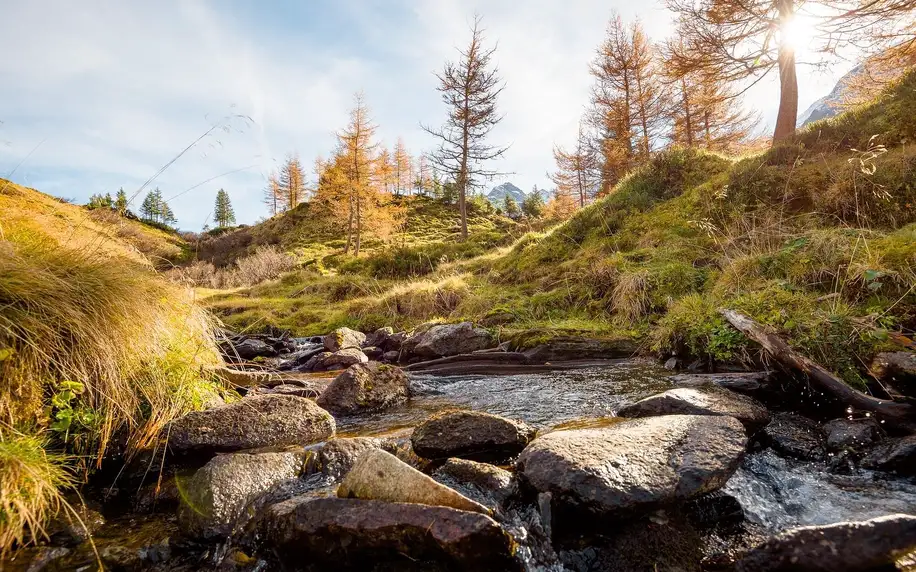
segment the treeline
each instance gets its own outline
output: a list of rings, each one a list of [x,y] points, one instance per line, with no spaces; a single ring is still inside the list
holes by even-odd
[[[123,216],[138,219],[149,224],[170,229],[177,223],[177,219],[167,200],[163,196],[162,192],[158,187],[146,193],[137,214],[129,210],[130,200],[122,187],[113,199],[110,193],[103,194],[93,194],[85,206],[88,210],[103,209],[109,209]],[[212,216],[217,229],[223,229],[228,228],[236,224],[235,214],[228,193],[221,187],[217,192]],[[204,230],[209,229],[206,224]]]

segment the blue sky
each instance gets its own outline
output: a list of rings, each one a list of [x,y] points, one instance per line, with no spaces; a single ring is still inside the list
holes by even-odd
[[[507,84],[500,103],[506,118],[493,134],[494,142],[512,146],[497,168],[514,174],[506,178],[525,190],[550,185],[545,173],[553,168],[551,147],[572,141],[591,83],[587,67],[614,8],[626,19],[639,17],[651,35],[660,39],[669,32],[669,18],[657,0],[635,3],[622,0],[495,0],[476,2],[456,0],[377,0],[245,1],[165,0],[150,2],[86,0],[0,0],[0,175],[48,193],[84,202],[92,193],[135,190],[191,142],[215,125],[215,130],[155,180],[160,187],[184,229],[198,230],[209,219],[216,190],[222,186],[230,193],[239,222],[253,223],[267,214],[260,200],[267,175],[287,153],[295,152],[310,169],[315,155],[327,155],[334,146],[334,132],[345,125],[354,92],[363,89],[384,143],[392,145],[400,135],[414,154],[434,146],[418,124],[440,124],[444,115],[433,75],[468,37],[468,22],[476,11],[482,15],[490,42],[498,42],[496,61]],[[800,111],[828,91],[850,65],[836,65],[829,73],[801,74]],[[764,81],[749,92],[745,102],[771,124],[778,104],[774,82]]]

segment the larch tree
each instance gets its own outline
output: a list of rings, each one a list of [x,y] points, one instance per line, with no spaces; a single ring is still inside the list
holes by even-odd
[[[286,200],[287,198],[281,188],[279,178],[276,173],[271,173],[268,177],[264,192],[263,201],[271,215],[274,216],[285,210]]]
[[[221,187],[216,194],[214,210],[214,219],[218,228],[226,228],[235,224],[236,220],[233,208],[228,193]]]
[[[411,187],[413,175],[412,160],[410,155],[402,138],[398,138],[395,148],[393,160],[395,185],[395,195],[399,195],[408,193]]]
[[[372,208],[377,206],[379,198],[373,178],[376,174],[377,164],[377,145],[373,140],[377,127],[371,120],[368,107],[362,93],[356,93],[355,104],[350,115],[350,121],[346,128],[338,134],[339,148],[338,152],[341,157],[341,166],[346,183],[348,193],[347,200],[348,212],[346,254],[352,246],[354,256],[359,255],[366,218]]]
[[[836,54],[848,48],[860,48],[872,51],[881,49],[911,28],[916,4],[913,0],[666,0],[666,5],[676,14],[677,34],[681,40],[673,49],[671,61],[684,74],[698,71],[726,82],[753,80],[755,84],[773,71],[779,75],[779,105],[773,137],[773,143],[791,138],[795,132],[798,112],[797,49],[803,43],[810,44],[810,53],[823,55]]]
[[[485,179],[495,177],[498,173],[486,164],[503,155],[508,148],[487,142],[493,130],[502,118],[497,109],[497,100],[504,86],[492,61],[496,48],[484,47],[484,33],[479,15],[475,17],[471,30],[472,35],[468,46],[459,52],[459,60],[446,63],[441,73],[437,75],[440,84],[438,89],[448,109],[447,122],[440,128],[436,129],[426,126],[422,127],[439,141],[439,147],[431,156],[432,163],[455,183],[460,215],[460,233],[462,241],[467,239],[467,200],[469,193]]]
[[[598,161],[596,157],[587,132],[580,121],[575,146],[571,151],[567,151],[561,147],[555,146],[553,152],[557,170],[549,175],[551,179],[558,188],[562,188],[576,198],[580,208],[585,206],[596,194],[599,182]]]
[[[278,177],[279,189],[282,196],[284,196],[283,205],[286,209],[290,209],[294,208],[305,199],[305,175],[300,160],[296,155],[288,155],[282,167]]]
[[[379,144],[375,166],[375,173],[377,182],[385,193],[396,194],[396,173],[394,159],[387,147]]]
[[[118,212],[122,214],[126,212],[128,207],[129,201],[125,191],[124,191],[123,187],[117,191],[114,207]]]

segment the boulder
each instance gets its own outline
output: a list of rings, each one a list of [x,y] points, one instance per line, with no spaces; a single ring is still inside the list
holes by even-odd
[[[360,349],[366,339],[366,334],[344,327],[335,330],[323,338],[324,348],[331,353],[350,348]]]
[[[823,431],[826,436],[826,445],[829,451],[858,450],[879,440],[883,434],[879,425],[873,418],[853,419],[837,419],[824,424]]]
[[[506,501],[518,492],[518,484],[512,473],[493,465],[462,459],[452,458],[445,463],[431,475],[437,481],[492,509],[505,505]]]
[[[622,421],[605,427],[551,432],[537,438],[523,451],[516,463],[520,477],[537,491],[550,494],[559,508],[603,514],[652,509],[674,502],[689,499],[721,488],[736,470],[742,458],[747,440],[743,426],[734,418],[722,416],[671,415]]]
[[[524,353],[531,363],[541,363],[559,361],[598,359],[610,359],[627,358],[633,356],[639,349],[638,345],[630,339],[598,339],[573,336],[556,336],[550,332],[536,331],[524,332],[515,338],[513,344],[514,348]]]
[[[773,416],[772,421],[765,427],[764,432],[765,441],[775,450],[784,455],[804,460],[822,460],[826,454],[826,446],[823,434],[818,424],[814,421],[796,414],[786,413],[778,413]]]
[[[409,397],[409,383],[407,377],[401,369],[395,366],[373,362],[369,363],[353,365],[337,376],[334,380],[322,393],[317,402],[322,407],[337,415],[344,415],[377,410],[405,403]]]
[[[701,390],[685,387],[670,390],[647,398],[622,408],[616,413],[622,417],[634,418],[664,415],[709,415],[730,416],[739,420],[750,433],[768,424],[770,416],[766,408],[754,399],[724,390],[708,387]]]
[[[369,346],[362,349],[363,353],[365,354],[370,361],[380,361],[383,357],[385,352],[379,348],[374,346]]]
[[[363,343],[363,347],[375,347],[382,348],[394,334],[394,329],[389,326],[387,327],[380,328],[367,335]]]
[[[822,526],[803,527],[787,531],[769,539],[751,551],[737,563],[736,572],[861,572],[889,568],[893,570],[895,560],[916,548],[916,516],[896,514],[860,522],[846,522]]]
[[[873,376],[907,396],[916,396],[916,352],[905,351],[885,352],[877,354],[872,363],[870,369]]]
[[[369,450],[360,455],[353,467],[338,488],[338,496],[342,498],[356,498],[366,500],[379,500],[389,502],[414,503],[435,506],[444,506],[472,512],[489,513],[487,508],[467,498],[408,465],[393,455],[381,450]]]
[[[862,459],[860,465],[865,468],[898,473],[907,476],[916,476],[916,435],[911,435],[906,437],[889,439],[872,448]]]
[[[504,462],[517,456],[534,437],[536,431],[526,424],[483,412],[467,411],[449,411],[432,416],[414,430],[411,440],[414,452],[421,457],[434,460],[456,457],[485,462]]]
[[[495,341],[492,335],[485,329],[476,327],[470,322],[464,322],[457,324],[440,324],[431,326],[425,329],[419,329],[402,343],[402,351],[414,357],[427,358],[435,358],[469,353],[495,346]]]
[[[296,478],[300,474],[305,456],[302,451],[257,454],[237,453],[216,456],[200,469],[182,487],[182,503],[178,513],[179,528],[186,537],[201,540],[226,538],[241,527],[253,516],[251,506],[256,499],[283,481]]]
[[[324,371],[340,369],[345,369],[353,365],[360,363],[368,363],[368,358],[360,349],[354,348],[349,348],[333,352],[323,352],[314,356],[297,369],[300,371]]]
[[[279,353],[273,346],[260,339],[254,338],[247,338],[239,342],[232,344],[227,353],[230,359],[235,358],[239,358],[245,360],[252,360],[259,357],[276,357]]]
[[[399,359],[400,355],[400,351],[387,351],[383,353],[381,360],[387,363],[397,363]]]
[[[359,456],[368,450],[381,448],[383,444],[382,440],[368,437],[356,437],[332,439],[326,442],[310,446],[305,449],[306,461],[303,474],[321,473],[338,480],[349,473]]]
[[[247,398],[218,408],[190,413],[171,422],[164,430],[170,450],[176,453],[200,453],[233,452],[248,449],[294,445],[306,445],[329,438],[335,434],[335,422],[329,413],[310,400],[288,395],[264,395]]]
[[[291,499],[270,508],[260,522],[261,536],[280,558],[287,562],[315,563],[328,569],[363,570],[475,570],[488,571],[519,570],[521,566],[513,559],[510,538],[493,519],[483,514],[439,506],[337,498],[305,498]]]

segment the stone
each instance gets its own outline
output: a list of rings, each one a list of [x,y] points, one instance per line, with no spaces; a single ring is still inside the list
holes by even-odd
[[[897,352],[884,352],[876,355],[871,365],[870,370],[873,376],[892,387],[903,394],[911,397],[916,396],[916,352],[908,351],[901,351]]]
[[[170,423],[163,431],[171,451],[175,453],[202,453],[231,452],[266,447],[277,447],[291,445],[305,445],[324,440],[335,434],[335,422],[329,413],[310,400],[288,395],[263,395],[246,398],[218,408],[188,413]]]
[[[505,462],[517,456],[534,437],[536,431],[526,424],[483,412],[467,411],[449,411],[432,416],[414,430],[411,440],[414,452],[421,457],[434,460],[458,457],[483,462]]]
[[[505,506],[506,502],[518,492],[518,483],[511,472],[493,465],[463,459],[453,458],[447,461],[431,475],[437,481],[492,509]]]
[[[492,347],[496,344],[493,336],[485,329],[476,327],[470,322],[463,322],[458,324],[438,324],[416,332],[404,341],[402,345],[402,351],[414,357],[427,358],[434,358],[471,353],[475,351]]]
[[[745,450],[747,440],[743,426],[734,418],[721,416],[671,415],[622,421],[605,427],[550,432],[537,438],[521,454],[516,464],[520,478],[537,491],[552,494],[554,505],[574,511],[584,511],[594,514],[624,513],[636,510],[650,510],[675,502],[683,501],[719,489],[737,469]]]
[[[763,405],[751,398],[724,390],[718,390],[711,387],[702,390],[684,387],[666,391],[624,407],[617,412],[617,416],[632,418],[665,415],[721,415],[734,417],[740,421],[750,433],[768,424],[770,417],[769,413]]]
[[[385,351],[382,356],[381,361],[388,363],[397,363],[399,359],[400,355],[400,351]]]
[[[363,343],[363,348],[374,347],[382,348],[394,333],[394,329],[389,326],[385,327],[382,327],[367,335]]]
[[[829,451],[858,450],[879,440],[883,434],[879,425],[872,417],[854,420],[844,419],[837,419],[824,424],[823,431],[826,436],[826,445]]]
[[[229,352],[229,358],[239,358],[243,360],[252,360],[258,357],[276,357],[279,353],[274,347],[262,340],[255,338],[247,338],[240,342],[233,343]]]
[[[512,545],[508,536],[496,522],[487,515],[438,506],[338,498],[305,498],[292,499],[270,507],[261,522],[260,532],[266,543],[283,561],[315,563],[328,569],[365,570],[450,570],[519,571],[521,566],[512,556]]]
[[[916,434],[900,438],[888,439],[874,447],[862,458],[860,465],[865,468],[897,473],[906,476],[916,476]]]
[[[329,352],[333,353],[344,349],[353,348],[357,349],[361,348],[366,339],[366,334],[344,327],[335,330],[323,338],[324,348]]]
[[[370,360],[360,349],[354,348],[348,348],[334,352],[323,352],[316,355],[310,359],[303,365],[298,368],[299,371],[324,371],[341,369],[345,369],[353,365],[360,363],[366,363]]]
[[[366,500],[377,500],[396,503],[411,503],[449,507],[461,510],[489,514],[489,509],[467,498],[408,465],[393,455],[382,450],[369,450],[360,455],[353,467],[338,488],[338,497],[343,498],[354,498]]]
[[[766,442],[775,450],[784,455],[804,460],[822,460],[826,454],[826,444],[821,429],[816,422],[796,414],[786,413],[777,413],[763,431]]]
[[[306,384],[283,384],[268,388],[258,388],[256,394],[275,394],[295,396],[302,398],[315,399],[319,397],[322,392],[322,384],[317,382]]]
[[[527,339],[522,339],[514,345],[527,356],[531,363],[539,363],[576,360],[603,359],[617,359],[630,357],[637,353],[639,349],[638,345],[630,339],[598,339],[573,336],[555,336],[535,331],[527,335]],[[539,342],[544,335],[552,336],[533,346],[535,341]]]
[[[367,357],[370,361],[380,361],[382,358],[385,352],[379,348],[374,346],[369,346],[362,349],[363,352]]]
[[[846,522],[822,526],[801,527],[778,534],[751,551],[737,563],[736,572],[860,572],[893,567],[895,560],[916,548],[916,516],[896,514],[859,522]]]
[[[409,398],[409,382],[405,373],[395,366],[373,362],[366,364],[358,364],[351,366],[345,371],[338,375],[317,400],[317,404],[337,415],[345,415],[378,410],[405,403]]]
[[[306,461],[303,474],[321,473],[338,480],[349,473],[359,456],[368,450],[381,448],[383,444],[381,439],[366,437],[332,439],[326,442],[310,446],[305,449]]]
[[[226,538],[246,524],[253,515],[252,503],[281,482],[298,477],[302,469],[305,455],[302,451],[290,452],[262,453],[255,454],[237,453],[216,456],[194,474],[183,487],[182,503],[178,513],[178,521],[181,532],[188,538],[202,540]]]

